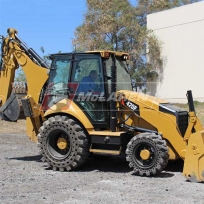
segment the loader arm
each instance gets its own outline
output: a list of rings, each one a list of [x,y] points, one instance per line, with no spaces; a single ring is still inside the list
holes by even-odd
[[[43,112],[39,111],[39,107],[38,103],[41,92],[48,78],[48,67],[32,48],[28,48],[26,44],[17,36],[17,30],[9,28],[7,32],[8,32],[8,37],[4,38],[2,45],[2,55],[0,73],[0,94],[1,106],[2,116],[9,108],[10,116],[8,113],[6,116],[9,120],[11,115],[11,121],[13,112],[11,111],[18,107],[16,105],[15,99],[11,101],[9,97],[12,97],[12,82],[13,84],[16,69],[21,66],[23,70],[27,80],[28,89],[27,90],[27,96],[22,100],[24,111],[27,117],[27,134],[32,138],[36,135],[38,130],[41,125],[42,116]]]

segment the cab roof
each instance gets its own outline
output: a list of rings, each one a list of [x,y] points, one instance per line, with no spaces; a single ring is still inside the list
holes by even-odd
[[[125,57],[129,58],[129,54],[124,52],[120,52],[107,50],[94,50],[94,51],[78,52],[62,53],[49,54],[51,55],[49,56],[61,55],[76,54],[100,54],[101,56],[101,57],[105,58],[109,58],[110,55],[113,54],[116,56],[120,57],[127,56]]]

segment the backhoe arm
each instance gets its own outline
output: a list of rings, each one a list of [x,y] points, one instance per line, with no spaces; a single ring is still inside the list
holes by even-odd
[[[16,60],[13,56],[11,51],[12,50],[8,48],[8,44],[9,38],[4,38],[2,35],[2,41],[1,54],[2,54],[0,70],[0,118],[5,119],[7,119],[12,121],[17,120],[20,110],[17,99],[16,98],[14,94],[12,94],[12,83],[14,82],[15,72],[15,71],[19,66]],[[12,111],[13,107],[15,109]],[[10,100],[8,100],[9,98],[10,96]]]
[[[15,71],[19,66],[16,60],[14,60],[16,59],[11,57],[11,54],[7,48],[6,44],[8,43],[8,38],[6,39],[5,40],[2,36],[2,55],[0,71],[0,106],[4,104],[11,94],[12,88],[12,84],[14,81]]]
[[[35,134],[41,125],[41,116],[43,113],[39,111],[39,107],[38,103],[41,92],[48,78],[48,67],[40,57],[32,48],[28,48],[26,44],[17,36],[17,30],[9,28],[8,31],[8,37],[3,39],[2,48],[2,62],[0,76],[0,98],[2,106],[1,108],[7,103],[6,101],[8,98],[8,102],[12,91],[12,84],[14,80],[15,70],[20,66],[21,66],[25,74],[27,81],[28,88],[27,91],[27,95],[24,100],[24,110],[27,114],[28,124],[27,129],[29,129],[30,133],[26,133],[30,136],[34,133],[31,133],[34,129]],[[6,108],[13,106],[11,101]]]

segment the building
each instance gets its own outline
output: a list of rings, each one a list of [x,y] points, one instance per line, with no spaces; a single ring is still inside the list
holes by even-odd
[[[192,90],[194,99],[198,101],[204,101],[204,1],[191,4],[168,10],[148,15],[147,18],[147,28],[153,30],[153,32],[162,43],[162,54],[164,61],[162,68],[158,70],[159,76],[151,82],[147,84],[147,93],[167,100],[171,102],[176,102],[183,103],[187,102],[186,97],[186,90]]]

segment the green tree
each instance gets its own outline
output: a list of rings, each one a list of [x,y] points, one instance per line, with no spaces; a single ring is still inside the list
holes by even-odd
[[[76,46],[77,50],[83,50],[106,49],[119,50],[122,48],[122,44],[121,39],[124,34],[124,30],[126,26],[126,22],[130,21],[132,17],[131,13],[132,11],[132,7],[128,1],[126,0],[87,0],[87,12],[85,15],[83,24],[76,28],[76,32],[75,33],[76,37],[73,42]]]

